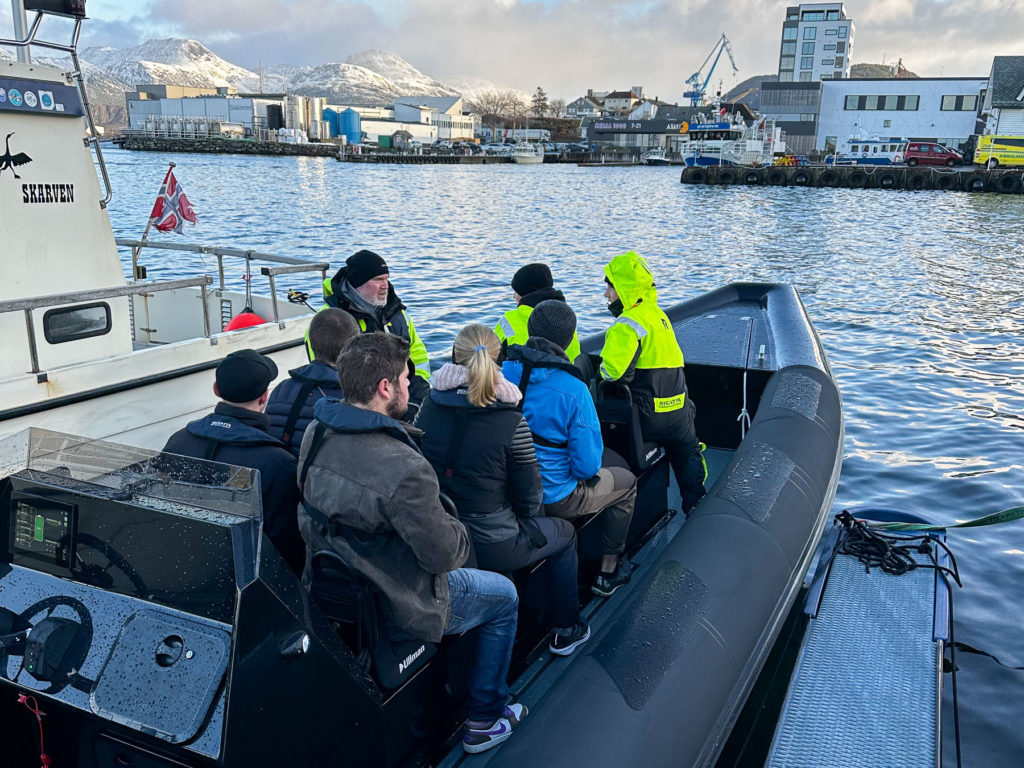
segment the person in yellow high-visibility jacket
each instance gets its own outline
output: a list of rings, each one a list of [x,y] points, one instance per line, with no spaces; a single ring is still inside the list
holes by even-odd
[[[517,270],[512,279],[513,297],[517,304],[515,308],[504,313],[493,330],[501,343],[501,354],[498,360],[504,360],[509,346],[525,344],[528,338],[527,323],[535,307],[542,301],[551,300],[565,301],[565,296],[561,291],[553,287],[553,278],[549,265],[542,263],[530,263]],[[575,361],[581,352],[578,334],[574,331],[572,339],[565,352],[570,361]]]
[[[696,438],[694,426],[695,406],[687,394],[683,355],[668,317],[657,305],[657,294],[652,273],[646,261],[634,251],[615,256],[605,268],[605,297],[616,320],[607,330],[601,356],[600,377],[608,381],[622,381],[630,386],[634,404],[638,406],[644,439],[662,445],[666,450],[680,489],[684,513],[689,512],[705,494],[705,470],[700,444]]]
[[[325,306],[340,308],[350,313],[357,321],[362,332],[384,332],[402,337],[410,342],[410,358],[415,368],[415,375],[410,380],[410,410],[406,418],[411,421],[429,390],[430,367],[427,349],[417,332],[412,320],[389,279],[389,269],[384,259],[372,251],[360,250],[348,258],[334,276],[323,281]],[[307,344],[310,360],[314,359],[312,348]]]

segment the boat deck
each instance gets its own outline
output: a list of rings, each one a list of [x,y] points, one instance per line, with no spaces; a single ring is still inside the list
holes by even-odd
[[[767,768],[809,766],[849,768],[887,766],[931,768],[939,764],[938,745],[942,641],[933,639],[935,571],[923,568],[895,577],[876,569],[869,572],[851,555],[838,555],[834,561],[817,618],[811,621],[780,719]],[[927,556],[918,554],[918,562],[927,562]]]

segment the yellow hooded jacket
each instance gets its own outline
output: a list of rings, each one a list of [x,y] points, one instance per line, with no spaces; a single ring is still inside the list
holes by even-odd
[[[629,384],[635,401],[646,413],[666,413],[684,408],[687,390],[683,370],[684,358],[669,319],[657,304],[657,294],[652,273],[646,261],[635,252],[631,251],[615,257],[605,268],[605,275],[618,294],[622,309],[615,322],[606,332],[600,372],[603,379],[611,381],[621,380]]]

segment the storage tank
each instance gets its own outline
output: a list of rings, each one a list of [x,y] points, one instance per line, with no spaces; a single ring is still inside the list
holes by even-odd
[[[347,139],[348,143],[357,144],[361,143],[361,118],[358,112],[352,108],[348,108],[341,113],[339,117],[340,121],[339,131],[339,135],[344,135]]]

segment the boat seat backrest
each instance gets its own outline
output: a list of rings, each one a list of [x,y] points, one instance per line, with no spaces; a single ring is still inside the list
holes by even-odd
[[[655,443],[646,442],[643,438],[638,409],[634,403],[628,386],[620,382],[601,382],[598,386],[598,394],[596,405],[605,446],[624,457],[635,474],[641,474],[657,461],[663,455],[663,450]]]
[[[380,594],[375,587],[350,569],[334,550],[321,550],[313,555],[311,562],[310,594],[326,617],[336,624],[357,657],[369,655],[371,672],[382,689],[393,690],[405,683],[438,652],[435,644],[401,635],[394,627],[390,626],[382,607]]]

